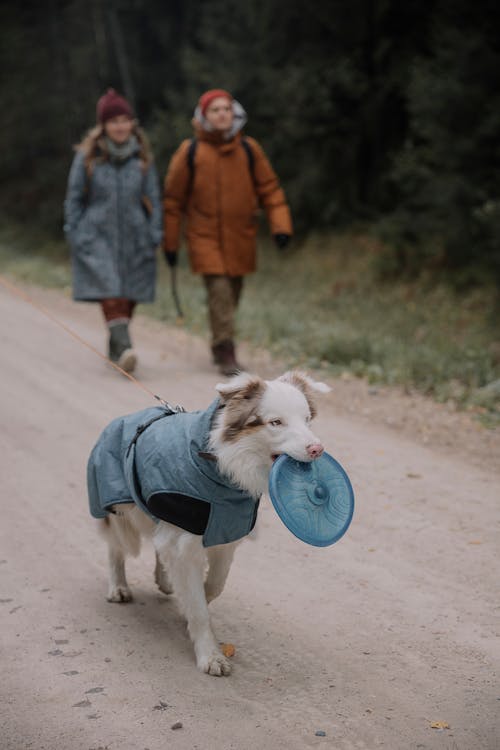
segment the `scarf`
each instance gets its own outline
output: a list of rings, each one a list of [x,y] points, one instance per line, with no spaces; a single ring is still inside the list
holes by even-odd
[[[133,156],[138,153],[140,149],[138,140],[135,135],[131,135],[127,141],[121,144],[118,144],[112,140],[107,135],[105,138],[106,147],[109,155],[109,158],[112,163],[119,164],[123,163]]]

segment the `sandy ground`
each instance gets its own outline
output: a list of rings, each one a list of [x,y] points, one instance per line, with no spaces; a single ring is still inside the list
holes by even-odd
[[[356,513],[348,533],[336,544],[323,550],[307,546],[287,532],[267,500],[262,505],[256,538],[245,540],[238,551],[224,594],[211,605],[217,637],[236,646],[232,676],[220,679],[197,673],[186,631],[172,598],[162,596],[153,583],[153,550],[148,547],[128,567],[136,601],[126,606],[106,603],[106,553],[88,513],[84,478],[87,455],[101,430],[113,417],[152,405],[153,400],[33,308],[0,288],[1,387],[0,391],[2,506],[0,529],[0,616],[2,639],[0,694],[0,747],[4,750],[251,750],[354,749],[497,750],[500,746],[500,613],[498,591],[500,440],[471,419],[421,398],[345,380],[333,382],[334,391],[322,400],[316,431],[350,475],[356,494]],[[133,328],[141,362],[138,375],[147,388],[190,409],[208,406],[219,378],[210,366],[205,344],[180,331],[139,317]],[[74,304],[59,293],[28,289],[35,299],[100,350],[104,347],[104,329],[96,306]],[[248,368],[268,376],[278,368],[275,362],[242,350]],[[431,728],[432,722],[444,722],[449,728]]]

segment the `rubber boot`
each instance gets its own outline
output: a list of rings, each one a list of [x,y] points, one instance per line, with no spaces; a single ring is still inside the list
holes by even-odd
[[[114,362],[126,372],[133,372],[137,363],[137,356],[132,347],[129,334],[128,323],[117,323],[109,327],[110,332],[109,345],[109,359]]]
[[[220,373],[228,377],[238,374],[242,368],[236,359],[234,342],[230,340],[227,340],[212,346],[213,361],[218,367]]]

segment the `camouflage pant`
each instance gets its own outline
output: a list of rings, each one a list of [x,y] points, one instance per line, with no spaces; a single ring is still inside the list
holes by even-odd
[[[243,286],[243,276],[231,277],[224,275],[204,275],[203,277],[207,292],[208,311],[212,337],[212,346],[228,341],[234,340],[235,332],[235,317]]]

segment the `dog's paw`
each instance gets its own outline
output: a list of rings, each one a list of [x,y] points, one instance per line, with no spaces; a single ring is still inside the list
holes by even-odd
[[[132,601],[132,594],[128,586],[118,586],[109,589],[107,597],[107,601],[111,602],[124,603]]]
[[[212,653],[207,658],[200,658],[197,665],[200,670],[210,675],[217,676],[228,676],[231,672],[231,666],[229,662],[223,654],[217,651]]]
[[[162,583],[157,582],[157,585],[159,590],[166,595],[169,595],[173,593],[173,587],[169,584],[167,583],[166,585]]]

